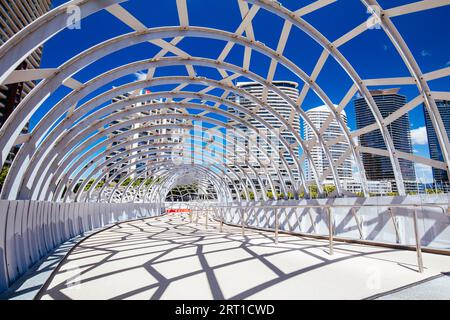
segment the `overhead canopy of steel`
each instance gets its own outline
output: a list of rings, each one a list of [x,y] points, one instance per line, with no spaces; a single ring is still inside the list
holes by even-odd
[[[237,0],[240,16],[238,29],[222,30],[207,26],[191,24],[189,6],[186,0],[175,0],[179,25],[148,27],[126,8],[133,0],[72,0],[54,9],[21,30],[0,48],[0,84],[40,80],[37,86],[18,106],[0,130],[1,161],[4,166],[12,147],[21,145],[2,188],[1,199],[23,199],[53,201],[143,202],[162,201],[179,193],[171,191],[183,182],[179,180],[188,175],[195,177],[192,181],[219,200],[267,200],[270,194],[274,199],[308,197],[311,183],[322,193],[324,180],[331,175],[338,195],[344,194],[337,168],[349,157],[353,160],[364,196],[370,196],[361,154],[366,153],[389,157],[393,170],[398,193],[403,196],[406,192],[399,160],[403,159],[449,171],[450,157],[450,143],[435,100],[442,99],[450,100],[450,92],[432,91],[429,82],[450,76],[450,66],[424,74],[394,23],[397,17],[450,5],[448,0],[419,1],[392,8],[382,8],[376,0],[361,0],[359,5],[370,14],[355,27],[336,39],[329,39],[311,24],[305,16],[335,5],[336,0],[319,0],[293,11],[273,0]],[[81,23],[87,17],[107,12],[112,22],[130,27],[133,31],[103,41],[78,54],[55,68],[45,69],[15,70],[31,52],[68,28],[68,13],[78,12]],[[409,73],[403,77],[388,77],[373,79],[364,79],[340,48],[375,26],[379,26],[393,45]],[[387,126],[422,104],[429,113],[443,156],[443,162],[396,150]],[[147,59],[119,65],[85,81],[80,81],[76,74],[100,60],[143,43],[159,48],[157,54]],[[370,92],[371,87],[402,85],[416,88],[416,97],[385,119]],[[311,73],[306,72],[299,61],[283,54],[293,34],[300,32],[315,42],[321,53]],[[351,82],[350,88],[344,88],[341,101],[335,105],[324,87],[317,81],[326,63],[331,61],[338,65]],[[357,93],[364,98],[376,122],[357,131],[350,131],[341,113]],[[275,47],[255,37],[253,19],[264,12],[283,23]],[[329,110],[329,116],[321,128],[316,127],[305,111],[304,101],[310,90]],[[282,68],[301,84],[299,97],[295,100],[274,84],[277,68]],[[355,138],[376,130],[380,130],[386,149],[366,148],[355,143]],[[194,55],[183,49],[183,42],[194,41],[219,48],[220,55],[212,57],[209,49],[203,56]],[[264,89],[260,98],[236,85],[234,80],[249,81],[259,84]],[[269,102],[270,94],[277,94],[290,108],[290,117],[281,114]],[[31,132],[23,134],[23,129],[43,104],[50,106]],[[328,164],[320,174],[311,154],[312,148],[321,148]],[[297,128],[296,117],[301,118],[314,134],[314,138],[306,141]],[[342,133],[338,139],[327,140],[324,134],[331,122],[337,123]],[[339,159],[334,159],[329,146],[345,141],[348,148]],[[270,61],[266,70],[251,64],[256,54]],[[245,108],[230,97],[243,97],[257,108]],[[313,181],[308,181],[302,165],[306,160],[313,173]],[[241,143],[250,133],[258,138],[258,143],[248,147],[248,142]],[[259,110],[264,110],[277,121],[277,126],[260,116]],[[69,90],[61,99],[54,94],[62,88]],[[166,69],[176,70],[175,74],[159,72]],[[240,48],[240,57],[236,58],[234,48]],[[130,75],[140,74],[139,80]],[[237,127],[246,129],[240,133]]]

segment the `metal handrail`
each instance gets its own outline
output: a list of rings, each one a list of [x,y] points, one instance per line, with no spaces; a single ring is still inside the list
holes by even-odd
[[[224,210],[237,209],[241,211],[241,223],[242,235],[245,235],[246,222],[245,215],[246,209],[264,209],[267,217],[267,209],[273,209],[275,214],[275,219],[274,242],[278,245],[279,229],[279,213],[280,209],[311,209],[318,208],[327,210],[328,220],[328,230],[329,252],[330,256],[334,254],[334,235],[333,224],[334,226],[333,208],[348,208],[351,210],[356,222],[360,235],[361,239],[363,239],[361,224],[355,211],[356,208],[372,207],[389,209],[398,241],[400,241],[399,231],[396,224],[395,215],[391,209],[396,208],[413,209],[413,224],[415,240],[415,250],[417,253],[417,260],[418,270],[421,274],[424,269],[422,251],[418,226],[417,211],[419,207],[423,212],[423,208],[439,208],[445,216],[447,213],[450,217],[450,210],[449,203],[423,203],[421,204],[342,204],[292,205],[248,204],[238,205],[234,204],[226,205],[216,205],[212,207],[191,206],[196,208],[197,217],[196,222],[198,225],[200,211],[205,211],[206,215],[205,224],[207,229],[208,213],[214,210],[220,210],[220,232],[223,232],[224,216]],[[251,227],[255,229],[263,229],[259,227]],[[249,214],[247,220],[251,217]]]

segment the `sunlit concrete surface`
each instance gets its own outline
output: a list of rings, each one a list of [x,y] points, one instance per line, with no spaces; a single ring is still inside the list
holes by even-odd
[[[94,235],[83,242],[73,251],[42,293],[42,299],[363,299],[417,282],[450,270],[450,256],[424,254],[425,272],[421,274],[417,272],[416,252],[353,244],[335,243],[334,256],[328,255],[328,242],[280,234],[279,245],[274,244],[274,234],[247,230],[243,237],[240,228],[224,226],[223,233],[219,232],[219,223],[209,221],[207,230],[203,221],[197,225],[189,222],[187,216],[166,216],[124,223]]]

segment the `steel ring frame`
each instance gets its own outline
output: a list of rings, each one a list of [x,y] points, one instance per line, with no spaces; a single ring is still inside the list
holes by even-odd
[[[246,2],[255,4],[282,17],[285,17],[285,21],[289,21],[304,31],[315,39],[318,43],[322,44],[325,49],[329,49],[331,55],[337,60],[344,63],[346,71],[351,71],[350,74],[353,79],[359,79],[351,66],[347,62],[336,48],[324,37],[314,29],[302,19],[294,14],[290,11],[270,1],[244,0]],[[44,27],[48,20],[50,28],[44,31],[47,37],[51,36],[55,28],[58,29],[58,25],[62,30],[62,20],[60,16],[63,12],[61,8],[65,8],[65,5],[56,9],[46,16],[47,20],[39,19],[30,25],[28,29],[35,30],[44,30],[43,25]],[[44,41],[39,42],[39,39],[34,39],[25,32],[20,32],[21,36],[14,37],[14,41],[9,42],[0,49],[0,56],[8,61],[8,60],[13,61],[13,55],[10,54],[11,50],[17,54],[22,51],[13,45],[23,38],[28,47],[41,43]],[[442,135],[442,122],[436,124],[440,118],[439,114],[435,115],[436,108],[434,103],[427,94],[425,97],[427,108],[434,108],[432,118],[433,124],[437,130],[438,137],[441,145],[444,145],[443,150],[448,150],[448,138],[445,142],[445,136]],[[109,5],[124,2],[122,1],[106,1],[100,5],[101,4],[94,4],[91,2],[82,3],[83,7],[83,14],[87,16],[103,8],[102,5],[106,7]],[[395,36],[395,27],[390,23],[389,17],[385,18],[382,25],[386,32],[394,35],[390,37],[397,39],[397,43],[401,42],[398,37]],[[10,68],[4,73],[0,73],[3,78],[14,70],[14,63],[12,64],[6,64],[3,68]],[[366,95],[367,93],[367,89],[361,80],[362,92],[367,101],[372,97]],[[364,4],[369,5],[377,4],[377,1],[363,1]],[[409,66],[414,65],[413,60],[406,56]],[[391,149],[387,143],[388,150],[391,156],[396,149]],[[399,180],[397,176],[396,178],[400,193],[402,193],[400,189],[404,184],[398,184]],[[70,4],[81,4],[77,1],[71,1]],[[420,78],[420,73],[418,73],[416,68],[416,70],[414,74]],[[427,82],[421,79],[421,85],[426,88],[423,84]],[[448,155],[443,155],[445,156],[448,169]],[[407,50],[401,48],[404,54]],[[397,48],[402,46],[396,45]],[[324,45],[328,42],[328,46]],[[395,170],[393,171],[397,173],[399,173]],[[44,36],[41,40],[45,39]]]
[[[127,126],[128,123],[122,123],[115,126],[108,128],[109,131],[114,131],[118,128],[122,126]],[[93,136],[83,144],[88,146],[91,142],[91,140],[95,142],[96,136]],[[205,120],[218,124],[221,124],[216,120],[208,118],[205,118]],[[286,170],[290,170],[289,169],[285,160],[283,161],[284,158],[282,156],[282,160],[286,168]],[[193,119],[198,119],[198,117],[196,117],[185,115],[186,118]],[[261,150],[268,159],[270,159],[265,150]],[[148,116],[150,117],[146,117],[146,119],[155,119],[155,116]],[[159,115],[159,117],[164,117],[167,115]],[[157,127],[160,128],[164,128],[164,125],[160,126]],[[86,180],[86,181],[93,175],[91,174]],[[271,144],[268,144],[271,145],[273,149],[275,147]],[[84,146],[82,145],[77,148],[81,148]],[[172,125],[171,125],[170,127],[177,127]],[[104,145],[108,142],[103,142]],[[45,187],[44,191],[48,188],[46,187]],[[72,149],[69,146],[68,149]],[[76,149],[73,151],[76,152]],[[222,124],[222,126],[226,126],[224,125]],[[149,146],[145,146],[143,147],[147,147]],[[228,128],[230,128],[229,125]],[[61,166],[64,167],[66,166]]]
[[[173,108],[186,107],[213,112],[225,115],[249,127],[247,123],[238,117],[228,114],[222,110],[216,110],[216,109],[205,105],[201,105],[190,103],[185,103],[181,105],[177,103],[158,103],[156,104],[152,104],[145,106],[136,107],[131,110],[126,110],[122,113],[130,113],[138,111],[149,111],[153,109],[164,108]],[[143,96],[139,96],[129,100],[119,102],[113,105],[109,105],[98,111],[98,116],[104,122],[108,121],[109,117],[103,118],[103,113],[108,111],[107,109],[126,105],[129,103],[135,103],[144,101],[149,98],[145,95]],[[270,125],[262,119],[246,110],[241,108],[242,111],[250,114],[268,129],[273,131]],[[97,113],[95,113],[84,119],[75,129],[79,128],[88,129],[91,127],[86,127],[83,123],[83,121],[90,121],[90,119],[96,117]],[[45,168],[50,172],[53,165],[48,165],[48,164],[59,160],[58,158],[53,158],[50,153],[47,159],[51,162],[44,161],[47,165]],[[292,154],[292,150],[290,149],[288,144],[282,136],[280,139],[287,151]],[[64,154],[67,158],[71,158],[65,151],[70,149],[70,147],[65,147],[65,149],[56,151],[59,154]],[[70,131],[71,135],[78,137],[78,131]],[[61,164],[57,162],[58,168],[66,168],[66,164]],[[114,117],[119,117],[123,114],[120,112],[114,114]],[[297,168],[300,174],[301,169],[297,159]],[[59,177],[57,174],[53,173],[53,180]],[[40,177],[44,176],[42,170],[38,175]],[[63,143],[64,139],[60,139],[58,143]],[[94,122],[94,126],[98,126],[98,123]],[[32,189],[39,189],[35,187]],[[302,178],[304,182],[304,177],[302,177]]]

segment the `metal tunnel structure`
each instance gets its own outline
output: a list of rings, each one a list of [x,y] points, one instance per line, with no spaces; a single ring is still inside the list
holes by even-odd
[[[296,197],[309,193],[300,162],[307,160],[314,171],[315,165],[310,156],[310,150],[314,145],[322,148],[330,164],[326,171],[333,176],[338,193],[343,194],[336,167],[348,157],[353,157],[360,176],[364,194],[368,196],[367,181],[361,159],[361,152],[389,156],[394,172],[399,194],[404,195],[405,191],[399,159],[405,159],[449,171],[449,140],[435,102],[439,98],[449,98],[449,92],[432,92],[429,81],[448,76],[448,67],[424,75],[392,20],[399,16],[446,5],[447,1],[423,1],[389,9],[381,8],[376,1],[361,1],[361,5],[372,11],[372,17],[337,39],[328,39],[304,19],[304,15],[331,5],[334,1],[318,1],[293,12],[275,1],[238,1],[243,21],[235,31],[213,29],[206,26],[197,26],[189,24],[189,9],[184,1],[176,1],[180,26],[162,26],[148,28],[123,7],[127,1],[71,1],[54,9],[25,28],[0,48],[1,83],[6,84],[41,79],[38,86],[21,102],[0,132],[0,143],[3,164],[12,146],[20,144],[20,150],[12,165],[2,191],[2,198],[53,201],[119,201],[114,190],[106,191],[108,183],[95,195],[84,190],[88,179],[80,180],[88,170],[93,176],[119,170],[121,161],[130,156],[130,152],[105,161],[96,156],[107,138],[122,142],[131,132],[118,130],[128,125],[142,124],[142,130],[164,129],[163,125],[146,129],[145,125],[161,119],[177,119],[169,125],[190,132],[188,126],[197,121],[211,124],[217,130],[227,128],[230,118],[251,129],[249,119],[264,120],[256,118],[255,113],[227,100],[230,94],[246,97],[271,114],[282,123],[281,132],[291,133],[293,139],[281,142],[287,153],[294,159],[294,163],[284,163],[290,179],[289,187],[282,185],[281,194],[291,193]],[[93,46],[54,69],[14,71],[20,62],[32,51],[66,27],[68,7],[78,5],[83,18],[105,10],[115,17],[117,23],[124,23],[134,31],[111,39]],[[370,22],[380,25],[397,50],[409,72],[409,76],[397,78],[363,79],[339,48],[370,28]],[[389,124],[422,103],[427,107],[445,160],[440,162],[396,151],[387,128]],[[162,176],[157,184],[144,188],[145,179],[135,178],[121,195],[121,201],[131,201],[143,197],[155,188],[170,190],[170,181],[191,164],[175,165],[168,155],[177,156],[169,144],[165,151],[150,153],[152,141],[132,150],[138,162],[142,160],[147,172]],[[316,129],[302,108],[302,102],[308,91],[312,91],[330,109],[332,116],[340,125],[350,148],[340,160],[332,159],[328,146],[338,142],[323,140],[323,129]],[[257,190],[255,197],[262,200],[265,196],[264,187],[242,174],[241,163],[226,163],[222,161],[214,171],[209,165],[198,163],[194,166],[220,190],[218,196],[229,197],[224,190],[235,187],[235,197],[248,197],[248,190]],[[159,47],[160,51],[156,56],[123,65],[83,82],[77,80],[77,73],[94,62],[116,52],[144,42]],[[417,97],[391,116],[383,119],[369,91],[371,85],[414,85],[417,89]],[[300,66],[282,54],[294,29],[299,29],[316,42],[323,50],[312,74],[307,74]],[[325,91],[316,80],[327,60],[335,60],[353,82],[336,109]],[[365,98],[376,120],[371,126],[351,133],[342,120],[340,113],[358,91]],[[251,20],[262,10],[277,16],[284,24],[276,48],[272,48],[255,38]],[[292,127],[292,120],[281,116],[263,100],[269,91],[280,95],[313,130],[315,139],[306,143]],[[224,48],[216,58],[193,56],[179,48],[180,42],[190,38],[217,40]],[[271,84],[277,67],[287,68],[301,83],[302,89],[299,101],[293,101]],[[21,135],[22,129],[43,102],[61,86],[69,88],[71,92],[56,102],[29,134]],[[380,129],[386,145],[386,150],[358,147],[353,140],[357,135]],[[146,71],[145,79],[124,84],[97,94],[83,104],[79,102],[112,81],[130,74]],[[264,85],[263,99],[256,98],[234,86],[232,80],[240,77]],[[162,85],[171,85],[171,90],[158,91],[109,104],[114,97],[146,88],[151,89]],[[252,56],[255,52],[270,59],[270,68],[263,74],[254,73],[250,68]],[[185,74],[160,77],[154,76],[158,69],[184,65]],[[228,62],[227,57],[234,46],[240,46],[245,50],[240,64]],[[200,73],[206,68],[216,70],[220,77],[208,78]],[[185,110],[189,108],[199,110],[197,114],[172,114],[174,109]],[[270,163],[257,169],[268,177],[272,176]],[[216,176],[220,171],[229,180],[222,188]],[[245,113],[245,117],[236,120],[227,110],[234,110]],[[316,175],[315,182],[321,193],[323,177]],[[159,98],[162,102],[150,106],[144,102]],[[303,151],[301,160],[292,150],[296,147]],[[213,113],[222,114],[226,120],[214,119]],[[141,102],[139,109],[126,109],[131,105]],[[213,159],[204,161],[212,165],[221,161]],[[99,176],[90,190],[94,190],[100,180]],[[161,110],[160,114],[151,115],[153,110]],[[265,124],[269,133],[275,129]],[[143,111],[139,117],[129,117]],[[137,143],[126,139],[131,146]],[[81,180],[82,186],[74,190]],[[280,193],[272,189],[274,196]]]
[[[448,10],[449,0],[432,0],[412,2],[395,7],[382,7],[377,0],[363,0],[354,2],[362,17],[360,23],[336,38],[329,38],[307,20],[308,15],[333,8],[337,0],[319,0],[296,9],[274,0],[236,0],[239,23],[233,31],[195,23],[187,0],[172,1],[174,15],[166,25],[147,26],[127,7],[133,0],[71,0],[51,10],[21,30],[0,47],[0,85],[37,80],[37,85],[20,103],[0,130],[0,159],[3,166],[13,148],[19,147],[1,191],[5,210],[17,209],[25,201],[38,212],[87,208],[87,212],[102,211],[101,216],[67,226],[39,249],[26,248],[31,253],[14,267],[5,262],[6,275],[2,287],[12,282],[30,265],[51,248],[81,231],[109,224],[109,208],[139,208],[148,204],[149,212],[156,210],[166,201],[203,201],[221,204],[246,201],[293,200],[310,199],[310,187],[315,186],[319,195],[326,200],[324,180],[331,175],[337,199],[346,195],[337,167],[352,158],[365,200],[371,197],[361,154],[369,154],[387,157],[391,163],[399,197],[407,194],[400,164],[401,159],[443,170],[450,176],[450,142],[435,100],[450,100],[450,92],[433,88],[433,81],[450,77],[450,66],[424,73],[395,23],[397,18],[403,19],[423,11]],[[17,70],[21,62],[32,52],[69,28],[68,22],[74,14],[79,14],[80,21],[100,15],[109,15],[112,23],[124,25],[131,31],[90,45],[78,54],[52,68]],[[361,75],[348,56],[346,46],[358,37],[369,36],[372,28],[380,28],[404,65],[405,76],[390,75],[387,69],[383,77],[373,78]],[[397,150],[387,126],[421,105],[428,111],[444,160],[438,161]],[[369,90],[379,87],[406,86],[416,92],[415,97],[390,116],[384,118]],[[78,75],[97,61],[125,54],[130,47],[149,45],[158,53],[141,60],[121,62],[118,58],[116,66],[87,79]],[[350,131],[341,114],[358,93],[368,105],[376,122],[362,129]],[[268,16],[281,26],[278,38],[272,44],[258,38],[252,22],[259,15]],[[306,113],[304,101],[311,94],[330,110],[330,114],[322,127],[318,129]],[[311,42],[320,54],[312,70],[306,70],[288,47],[301,48],[301,38]],[[339,71],[348,87],[339,86],[341,99],[336,105],[329,95],[330,85],[319,79],[328,64]],[[281,69],[299,83],[300,97],[295,101],[275,85],[276,73]],[[383,149],[364,147],[355,142],[358,137],[379,129],[386,145]],[[257,83],[262,87],[262,96],[258,97],[236,85],[235,80]],[[320,148],[328,164],[320,175],[311,153],[312,148]],[[272,94],[280,97],[289,107],[289,116],[280,113],[268,102]],[[324,133],[332,121],[338,122],[342,135],[337,139],[327,140]],[[295,127],[297,117],[314,133],[314,139],[306,140]],[[334,159],[329,147],[340,142],[348,143],[348,148],[339,159]],[[205,55],[194,54],[184,49],[186,41],[204,49]],[[39,111],[43,115],[29,133],[23,133],[23,129]],[[252,109],[244,107],[231,97],[240,97],[258,107]],[[264,110],[277,122],[276,126],[259,115],[258,110]],[[314,181],[308,181],[304,167],[306,161],[313,172]],[[267,61],[267,66],[254,65],[255,55]],[[246,135],[257,137],[258,141],[249,148]],[[179,188],[186,185],[198,185],[196,190]],[[214,16],[224,13],[210,12]]]

